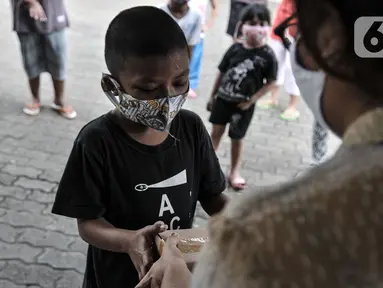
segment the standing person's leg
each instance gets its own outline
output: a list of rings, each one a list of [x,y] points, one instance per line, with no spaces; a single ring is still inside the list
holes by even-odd
[[[197,97],[197,93],[195,92],[198,87],[199,84],[200,74],[202,63],[204,44],[204,40],[205,39],[201,38],[200,42],[195,46],[193,51],[192,58],[190,62],[190,90],[188,96],[191,98],[195,98]]]
[[[66,45],[65,30],[55,32],[45,35],[45,59],[48,71],[51,75],[54,88],[55,94],[54,100],[51,106],[52,108],[65,118],[70,119],[74,119],[77,115],[76,111],[74,111],[72,107],[64,105],[64,100],[63,102],[64,94],[65,83],[66,69]]]
[[[328,129],[323,128],[317,121],[315,121],[313,129],[312,142],[312,165],[316,165],[320,164],[324,157],[327,153],[328,149],[328,138],[329,134],[327,130]]]
[[[229,136],[231,139],[231,166],[230,173],[228,177],[228,181],[230,186],[235,190],[242,190],[246,187],[246,182],[244,178],[240,175],[240,168],[242,159],[244,143],[244,138],[246,134],[252,119],[255,108],[255,104],[247,110],[243,111],[237,108],[236,112],[233,114],[230,125],[229,132]]]
[[[226,127],[226,125],[219,125],[213,124],[212,127],[211,138],[214,150],[217,151],[219,147],[220,142],[225,131]]]
[[[280,41],[271,38],[268,44],[272,49],[275,55],[276,59],[278,63],[278,68],[277,79],[275,87],[272,89],[270,98],[257,101],[257,107],[265,110],[277,107],[278,105],[278,99],[280,87],[283,86],[285,79],[285,71],[286,53],[287,53],[286,49]]]
[[[219,98],[217,98],[214,102],[209,120],[209,122],[213,124],[213,130],[212,128],[211,138],[214,150],[217,151],[219,147],[220,141],[225,131],[227,123],[231,121],[233,107],[232,103],[229,103]]]
[[[241,11],[248,5],[245,3],[239,2],[231,0],[230,12],[229,17],[228,24],[227,28],[226,33],[234,39],[232,40],[236,40],[233,38],[239,35],[234,35],[238,32],[240,32],[241,31],[236,31],[238,20],[239,22]]]
[[[44,72],[45,70],[44,64],[42,60],[43,50],[43,43],[40,35],[36,33],[18,33],[18,37],[20,42],[20,47],[22,56],[22,60],[24,68],[29,80],[29,85],[30,91],[32,95],[32,102],[25,105],[23,109],[23,112],[28,115],[35,116],[40,113],[40,74]]]
[[[297,104],[299,100],[300,94],[300,92],[295,80],[292,70],[291,63],[290,54],[288,51],[286,55],[285,72],[285,81],[284,85],[286,91],[290,96],[290,100],[288,106],[280,116],[283,120],[292,121],[297,119],[300,117],[300,113],[297,109]]]

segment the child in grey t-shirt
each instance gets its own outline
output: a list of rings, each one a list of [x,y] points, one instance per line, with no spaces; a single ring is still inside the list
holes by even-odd
[[[202,28],[202,16],[199,10],[188,5],[188,0],[169,0],[169,2],[165,4],[160,5],[159,8],[169,14],[179,25],[183,31],[187,40],[189,47],[191,54],[194,47],[200,40],[200,35]]]

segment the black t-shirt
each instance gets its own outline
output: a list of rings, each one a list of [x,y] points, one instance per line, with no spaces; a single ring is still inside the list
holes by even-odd
[[[267,83],[275,81],[277,77],[278,65],[274,53],[270,47],[266,45],[259,48],[247,49],[240,43],[235,43],[227,51],[218,67],[222,75],[222,78],[218,92],[218,97],[231,102],[240,102],[247,101],[260,89]]]
[[[170,132],[174,137],[170,136],[158,146],[147,146],[137,142],[128,136],[119,125],[114,122],[111,114],[104,115],[87,124],[78,135],[59,186],[52,212],[57,214],[79,219],[95,219],[102,217],[116,227],[131,230],[137,230],[161,220],[168,224],[170,229],[184,229],[192,227],[193,220],[197,201],[218,195],[226,189],[226,182],[206,129],[199,116],[190,111],[181,110],[172,123]],[[128,255],[102,250],[90,245],[88,249],[86,273],[85,271],[84,288],[133,288],[138,282],[138,275]]]

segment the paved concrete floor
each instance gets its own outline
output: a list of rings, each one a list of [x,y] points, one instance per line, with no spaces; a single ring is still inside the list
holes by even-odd
[[[121,9],[140,4],[158,4],[159,1],[140,1],[136,0],[122,1],[112,0],[108,1],[94,0],[69,1],[68,6],[71,18],[72,28],[68,31],[69,51],[69,67],[67,85],[68,101],[77,109],[79,116],[75,121],[69,122],[58,117],[47,108],[43,110],[41,116],[33,118],[22,115],[21,109],[28,96],[26,78],[22,69],[16,36],[11,31],[11,19],[7,0],[0,2],[0,97],[1,101],[0,108],[0,288],[42,287],[80,288],[85,262],[85,253],[86,245],[79,238],[74,220],[56,217],[50,211],[56,188],[74,139],[80,128],[87,122],[113,108],[102,92],[99,84],[101,73],[106,70],[103,60],[103,37],[109,22]],[[256,187],[288,180],[310,164],[310,154],[312,119],[305,106],[301,104],[302,117],[298,122],[288,123],[278,119],[278,111],[269,112],[257,111],[247,138],[243,166],[243,174],[248,180],[250,189],[256,192]],[[205,105],[216,71],[216,65],[231,40],[224,35],[228,10],[228,3],[221,3],[220,12],[215,28],[207,34],[204,65],[199,96],[196,100],[189,100],[186,107],[199,113],[206,120],[208,116]],[[229,142],[226,138],[219,152],[220,159],[224,170],[228,169],[230,158]],[[43,104],[49,105],[52,100],[52,91],[49,79],[45,75],[43,85]],[[199,210],[196,220],[196,226],[205,225],[206,214]],[[336,140],[331,140],[332,152],[338,144]],[[282,95],[282,103],[286,103],[287,99],[286,95]],[[234,197],[240,194],[228,192]]]

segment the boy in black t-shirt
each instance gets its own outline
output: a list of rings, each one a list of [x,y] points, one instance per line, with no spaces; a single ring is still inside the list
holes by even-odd
[[[78,135],[59,186],[52,212],[77,219],[80,236],[89,244],[83,288],[130,288],[135,286],[148,270],[153,262],[152,247],[155,235],[166,229],[183,229],[192,227],[196,204],[199,200],[206,212],[211,215],[220,211],[228,200],[222,193],[226,187],[225,179],[216,156],[209,136],[200,118],[192,112],[180,109],[187,96],[189,85],[189,54],[187,42],[181,29],[169,15],[157,8],[142,6],[123,11],[110,23],[105,40],[105,60],[111,75],[103,74],[101,87],[117,109],[94,120],[85,126]]]
[[[232,141],[231,169],[228,179],[229,183],[233,189],[238,190],[244,189],[246,183],[239,173],[240,162],[243,148],[243,140],[251,121],[254,112],[255,102],[266,93],[270,91],[275,84],[277,72],[277,63],[273,52],[266,43],[270,22],[270,14],[265,5],[259,4],[253,4],[246,8],[242,15],[242,19],[239,25],[243,36],[240,42],[233,44],[228,50],[224,56],[219,66],[219,72],[207,108],[211,112],[210,121],[213,125],[213,130],[211,136],[214,149],[218,149],[219,143],[226,128],[226,124],[230,122],[229,135]]]

